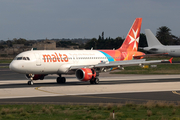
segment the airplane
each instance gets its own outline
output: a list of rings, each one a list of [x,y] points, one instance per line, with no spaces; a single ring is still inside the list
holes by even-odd
[[[61,76],[63,75],[61,74],[75,74],[77,79],[81,81],[89,81],[91,85],[92,84],[97,84],[99,83],[99,79],[98,77],[100,72],[105,72],[128,66],[140,65],[158,63],[162,62],[162,60],[157,60],[147,61],[140,56],[146,55],[142,52],[137,51],[138,47],[142,18],[136,18],[121,47],[115,50],[92,50],[94,49],[88,50],[36,50],[26,51],[21,53],[16,56],[9,66],[10,70],[20,73],[25,74],[28,79],[29,79],[28,84],[29,85],[33,85],[33,81],[36,80],[43,80],[46,75],[51,74],[56,74],[60,76],[56,78],[57,83],[64,83],[66,82],[66,78]]]
[[[162,54],[174,57],[180,57],[180,45],[172,45],[166,46],[161,44],[159,41],[154,35],[151,31],[150,29],[145,29],[146,38],[147,38],[148,47],[146,47],[142,48],[142,49],[151,53],[158,54]]]

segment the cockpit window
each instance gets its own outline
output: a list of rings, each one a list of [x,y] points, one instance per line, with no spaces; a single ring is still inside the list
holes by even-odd
[[[23,57],[23,60],[26,60],[26,57]]]
[[[17,57],[13,60],[30,60],[30,58],[28,57]]]
[[[22,57],[17,57],[17,60],[22,60]]]

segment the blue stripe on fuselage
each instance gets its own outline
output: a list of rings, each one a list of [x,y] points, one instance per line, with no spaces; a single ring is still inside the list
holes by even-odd
[[[114,61],[113,57],[112,57],[108,54],[104,52],[100,51],[102,53],[106,56],[109,62]]]

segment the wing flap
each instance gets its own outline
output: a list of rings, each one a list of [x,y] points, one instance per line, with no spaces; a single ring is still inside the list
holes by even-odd
[[[163,61],[169,61],[167,60],[155,60],[147,61],[144,59],[141,59],[137,60],[133,60],[119,61],[110,62],[109,64],[99,64],[95,65],[96,68],[101,67],[111,67],[126,66],[131,66],[142,65],[160,63]]]

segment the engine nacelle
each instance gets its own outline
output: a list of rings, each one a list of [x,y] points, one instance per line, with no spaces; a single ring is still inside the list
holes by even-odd
[[[80,68],[82,69],[77,69],[75,74],[76,74],[77,79],[81,81],[88,81],[95,78],[96,76],[96,71],[94,69],[86,68]]]
[[[45,74],[26,74],[26,77],[29,79],[36,80],[40,80],[38,79],[42,80],[45,78],[43,77],[47,75]]]

